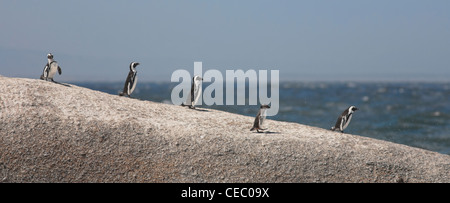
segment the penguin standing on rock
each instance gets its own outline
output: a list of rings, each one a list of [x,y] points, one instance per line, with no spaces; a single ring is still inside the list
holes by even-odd
[[[195,105],[198,101],[202,91],[201,85],[201,81],[203,81],[203,78],[197,75],[193,77],[190,94],[187,97],[187,98],[186,102],[181,105],[184,106],[189,106],[189,108],[194,109],[195,109]]]
[[[48,62],[44,68],[43,71],[42,76],[41,74],[40,79],[48,81],[49,79],[53,82],[55,82],[53,79],[53,78],[57,71],[61,76],[62,71],[60,67],[57,62],[53,58],[53,56],[50,52],[47,56],[48,60]]]
[[[262,128],[262,125],[266,117],[266,110],[271,107],[268,105],[261,105],[257,115],[256,115],[253,126],[250,130],[251,131],[255,130],[256,129],[259,134],[261,129],[261,131],[268,130]]]
[[[345,129],[346,129],[350,122],[352,118],[353,112],[359,109],[354,106],[351,106],[343,112],[338,118],[336,123],[334,127],[331,127],[332,132],[333,131],[338,130],[342,132],[343,133]]]
[[[137,73],[136,66],[140,64],[136,62],[132,62],[129,67],[130,70],[126,80],[125,83],[123,90],[120,94],[119,92],[119,96],[126,96],[130,97],[131,94],[134,90],[136,86],[137,82]]]

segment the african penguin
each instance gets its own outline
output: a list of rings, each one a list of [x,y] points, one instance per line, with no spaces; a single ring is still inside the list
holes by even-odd
[[[259,110],[255,118],[253,126],[250,130],[251,131],[255,130],[256,129],[259,134],[261,129],[261,131],[267,130],[261,127],[266,117],[266,110],[271,107],[268,105],[261,105]]]
[[[190,94],[187,96],[187,100],[186,101],[182,106],[189,106],[189,108],[194,109],[195,109],[195,105],[198,101],[200,97],[202,90],[201,85],[201,81],[204,79],[197,75],[195,76],[194,76],[192,81]]]
[[[350,122],[352,118],[353,112],[359,109],[354,106],[351,106],[343,112],[338,118],[336,123],[334,127],[331,127],[331,129],[332,131],[339,130],[343,133],[345,129],[346,129]]]
[[[57,62],[53,58],[53,56],[50,52],[47,56],[48,60],[48,62],[44,68],[43,71],[42,76],[41,74],[40,79],[48,81],[49,79],[53,82],[54,82],[53,78],[57,71],[61,76],[62,71],[60,67]]]
[[[131,64],[130,62],[129,68],[130,70],[125,82],[123,90],[120,94],[119,92],[119,96],[126,96],[130,97],[131,94],[134,90],[136,86],[137,82],[137,73],[136,66],[140,64],[136,62],[132,62]]]

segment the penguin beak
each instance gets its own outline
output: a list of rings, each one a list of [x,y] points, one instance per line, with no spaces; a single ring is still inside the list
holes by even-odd
[[[353,108],[354,111],[359,110],[359,109],[355,107],[356,108]]]

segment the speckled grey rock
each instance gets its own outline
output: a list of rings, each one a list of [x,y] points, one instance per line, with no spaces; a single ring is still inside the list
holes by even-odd
[[[429,151],[365,137],[341,133],[294,123],[266,120],[265,126],[270,129],[270,133],[257,133],[249,131],[255,118],[209,109],[199,111],[177,106],[116,96],[68,84],[59,84],[33,79],[9,78],[0,76],[0,182],[450,182],[450,156]]]

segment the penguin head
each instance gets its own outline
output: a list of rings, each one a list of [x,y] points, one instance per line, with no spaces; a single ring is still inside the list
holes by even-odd
[[[270,106],[265,104],[263,105],[261,105],[260,108],[262,109],[266,109],[270,108]]]
[[[53,59],[53,55],[50,53],[48,54],[47,55],[48,60],[49,59]]]
[[[354,106],[350,106],[352,107],[349,107],[349,112],[353,112],[357,110],[358,110],[358,108]]]
[[[196,82],[203,81],[203,78],[197,75],[193,77],[193,81]]]
[[[130,70],[135,70],[136,66],[140,65],[139,64],[138,62],[134,62],[130,63]]]

